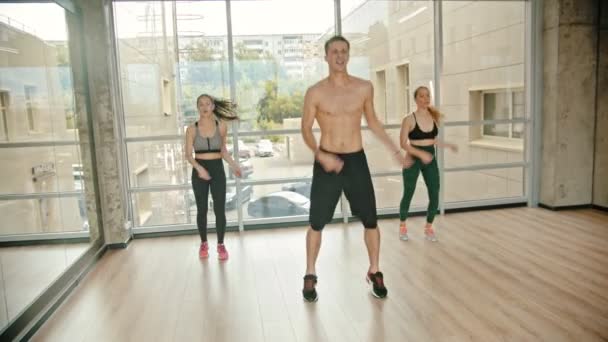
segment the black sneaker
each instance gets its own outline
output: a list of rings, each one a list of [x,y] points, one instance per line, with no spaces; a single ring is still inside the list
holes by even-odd
[[[318,296],[315,287],[317,283],[317,276],[313,274],[308,274],[304,276],[304,287],[302,291],[304,299],[308,302],[315,302],[318,300]]]
[[[372,290],[371,288],[372,295],[378,298],[385,298],[387,295],[387,289],[384,284],[382,272],[378,271],[379,272],[373,273],[368,272],[366,279],[368,283],[372,283]]]

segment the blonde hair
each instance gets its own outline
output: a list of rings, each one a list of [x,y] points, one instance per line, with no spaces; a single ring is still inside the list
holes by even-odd
[[[441,112],[440,112],[434,107],[429,105],[428,109],[433,119],[436,123],[440,122],[442,116],[443,116]],[[414,92],[414,98],[415,100],[420,90],[425,89],[430,94],[429,88],[425,86],[419,86]]]

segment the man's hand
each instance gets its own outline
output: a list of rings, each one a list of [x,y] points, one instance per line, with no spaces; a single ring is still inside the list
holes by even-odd
[[[326,172],[333,172],[338,173],[343,169],[344,164],[343,160],[338,157],[334,154],[321,151],[318,151],[314,157],[318,160],[321,165]]]
[[[396,151],[394,155],[395,160],[403,167],[405,167],[406,159],[404,155],[402,155],[401,151]]]

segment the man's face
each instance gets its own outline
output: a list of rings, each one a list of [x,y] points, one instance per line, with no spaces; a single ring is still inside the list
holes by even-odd
[[[325,59],[328,64],[330,69],[336,71],[345,71],[349,58],[349,51],[348,46],[345,42],[341,41],[334,41],[328,46],[328,50]]]

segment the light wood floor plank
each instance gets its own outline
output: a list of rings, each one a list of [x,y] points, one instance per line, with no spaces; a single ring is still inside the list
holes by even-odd
[[[198,238],[193,236],[135,240],[126,250],[110,251],[35,336],[34,341],[302,341],[608,341],[608,214],[596,210],[554,211],[532,208],[514,208],[488,211],[458,213],[437,217],[436,225],[440,242],[427,242],[423,236],[424,216],[409,219],[410,242],[398,240],[398,220],[381,220],[381,265],[389,291],[388,299],[378,300],[372,297],[364,280],[368,265],[361,223],[330,225],[325,230],[317,267],[319,303],[304,303],[301,296],[305,263],[305,228],[276,229],[227,234],[226,240],[231,260],[219,263],[215,250],[214,235],[210,235],[212,250],[210,258],[202,261],[197,258]]]

